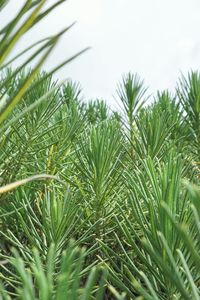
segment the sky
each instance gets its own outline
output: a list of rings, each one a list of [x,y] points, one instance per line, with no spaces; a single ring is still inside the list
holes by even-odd
[[[90,50],[58,72],[56,77],[60,79],[69,78],[80,83],[83,88],[83,93],[86,99],[104,98],[111,107],[116,105],[116,85],[127,72],[137,73],[145,80],[145,85],[149,87],[149,93],[154,93],[158,90],[169,88],[172,92],[182,71],[185,75],[191,69],[195,70],[200,69],[200,1],[195,0],[73,0],[69,0],[44,20],[40,28],[36,27],[31,33],[27,34],[15,50],[15,52],[32,42],[56,32],[75,21],[76,25],[64,36],[44,67],[49,68],[86,47],[91,46]],[[10,4],[4,12],[0,22],[0,27],[16,13],[23,2],[22,0],[10,0]],[[49,0],[49,4],[56,2]]]

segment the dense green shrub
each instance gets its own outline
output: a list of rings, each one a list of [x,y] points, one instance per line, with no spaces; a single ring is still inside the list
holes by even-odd
[[[188,299],[200,300],[200,191],[199,186],[200,170],[199,165],[200,127],[200,77],[198,72],[192,72],[181,78],[173,96],[167,91],[159,93],[152,99],[146,95],[147,91],[142,80],[136,75],[129,73],[123,77],[117,88],[117,93],[122,106],[121,113],[111,110],[104,100],[84,101],[79,84],[70,81],[60,84],[53,81],[52,76],[55,71],[74,57],[69,59],[48,73],[39,71],[48,54],[52,51],[61,35],[69,28],[54,36],[40,42],[41,48],[30,56],[19,68],[12,70],[9,66],[8,56],[18,40],[53,9],[65,1],[58,1],[48,9],[43,7],[46,1],[24,1],[24,6],[15,18],[0,31],[0,210],[0,299],[39,299],[43,300],[58,299],[145,299],[149,300]],[[32,69],[27,66],[34,59],[38,59],[38,65]],[[4,7],[8,1],[0,0],[0,9]]]

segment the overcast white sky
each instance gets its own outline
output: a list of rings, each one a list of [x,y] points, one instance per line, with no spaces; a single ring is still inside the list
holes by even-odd
[[[200,69],[200,0],[69,0],[44,21],[42,30],[36,29],[24,39],[20,46],[26,45],[34,40],[53,33],[76,20],[77,24],[62,40],[48,62],[48,67],[54,65],[65,58],[87,46],[92,46],[91,50],[66,67],[56,75],[60,78],[70,78],[81,83],[86,98],[105,98],[110,105],[114,104],[113,96],[115,92],[117,83],[123,74],[129,71],[138,72],[145,81],[146,85],[150,87],[150,92],[154,92],[158,89],[173,88],[181,71],[186,72],[191,69]],[[12,15],[16,12],[23,0],[11,0],[9,7],[0,21],[0,27]],[[49,0],[50,4],[56,1]]]

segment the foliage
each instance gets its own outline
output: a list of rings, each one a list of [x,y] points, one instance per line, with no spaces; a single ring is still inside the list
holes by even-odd
[[[33,249],[31,253],[31,261],[26,262],[19,256],[18,252],[14,251],[14,258],[9,258],[5,265],[10,264],[17,273],[16,278],[20,284],[16,291],[13,285],[13,281],[10,277],[5,285],[13,291],[9,293],[2,287],[1,290],[2,296],[6,299],[11,299],[9,294],[13,297],[20,299],[39,299],[43,300],[48,299],[84,299],[101,299],[101,295],[103,294],[104,286],[106,278],[106,272],[103,273],[101,279],[101,283],[97,291],[93,293],[92,289],[98,275],[97,268],[93,267],[84,287],[81,287],[80,283],[81,275],[85,254],[84,249],[80,250],[71,242],[66,251],[63,252],[59,262],[55,260],[56,253],[54,244],[51,245],[47,254],[46,261],[42,262],[38,249]],[[7,270],[7,265],[3,267]]]
[[[43,63],[62,35],[69,27],[58,34],[30,46],[13,59],[7,59],[14,46],[24,34],[65,0],[57,1],[50,7],[43,6],[46,1],[25,1],[21,10],[0,32],[0,163],[0,299],[122,299],[172,300],[179,299],[200,299],[200,190],[199,185],[200,171],[199,166],[200,126],[200,77],[198,72],[192,72],[180,79],[175,94],[171,95],[168,91],[160,92],[147,103],[146,90],[143,82],[138,75],[126,74],[116,89],[123,108],[121,113],[111,110],[103,100],[85,101],[80,84],[70,81],[58,83],[53,81],[54,72],[76,56],[70,58],[49,72],[39,71]],[[34,51],[17,69],[10,69],[10,63],[28,51]],[[38,60],[35,67],[27,68],[34,58]],[[8,1],[0,0],[0,9],[4,8]]]

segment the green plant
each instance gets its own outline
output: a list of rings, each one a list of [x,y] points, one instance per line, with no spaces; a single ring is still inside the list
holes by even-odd
[[[126,291],[130,298],[141,295],[146,299],[199,299],[199,291],[198,282],[200,273],[198,269],[199,259],[198,255],[199,239],[196,234],[198,230],[198,207],[194,205],[194,195],[191,200],[181,180],[187,173],[187,168],[183,167],[181,159],[171,154],[166,164],[155,166],[150,158],[141,163],[140,169],[135,169],[132,175],[127,174],[127,178],[129,194],[129,198],[127,210],[128,215],[124,209],[120,209],[121,215],[116,217],[116,221],[123,235],[122,240],[116,235],[118,242],[121,247],[121,254],[114,254],[113,250],[107,245],[100,241],[106,254],[111,262],[113,268],[109,267],[112,280],[120,288]],[[190,194],[194,193],[193,187],[190,187]],[[118,264],[115,263],[117,258]]]
[[[78,54],[65,61],[48,72],[40,71],[41,67],[60,39],[70,26],[59,33],[29,46],[13,58],[9,58],[13,48],[23,35],[37,24],[53,10],[66,0],[61,0],[47,6],[47,0],[25,1],[20,11],[0,32],[0,295],[0,299],[98,299],[138,299],[151,300],[200,299],[200,250],[199,227],[200,222],[199,159],[199,147],[200,77],[198,72],[193,72],[180,80],[176,93],[172,96],[168,91],[158,92],[155,98],[144,106],[146,90],[143,82],[138,75],[127,74],[118,86],[117,93],[123,107],[123,112],[112,112],[104,101],[96,99],[85,103],[80,84],[70,81],[58,83],[53,81],[53,75],[57,70],[76,57]],[[20,57],[25,59],[18,68],[12,69],[8,66]],[[0,0],[0,10],[10,1]],[[35,60],[36,64],[32,69],[27,66]]]
[[[19,252],[13,251],[13,257],[5,258],[4,265],[5,274],[8,269],[8,265],[12,266],[13,270],[12,272],[8,271],[10,275],[14,274],[7,279],[4,274],[3,279],[6,279],[5,284],[6,289],[0,286],[0,291],[3,299],[25,299],[23,300],[31,299],[36,300],[34,299],[48,300],[53,299],[57,300],[66,299],[75,299],[73,300],[82,299],[102,299],[105,287],[106,278],[107,274],[104,270],[100,278],[100,284],[98,290],[94,287],[101,269],[94,267],[90,272],[87,280],[83,283],[81,279],[84,273],[83,266],[85,255],[85,250],[76,247],[72,241],[68,246],[66,251],[62,253],[60,261],[56,261],[56,251],[53,243],[50,247],[45,260],[41,259],[39,251],[36,249],[31,250],[31,255],[28,262],[19,256]],[[15,269],[16,274],[13,273]]]
[[[181,76],[183,77],[179,80],[179,84],[177,89],[177,93],[184,112],[184,116],[185,122],[187,125],[189,129],[187,134],[190,145],[190,151],[192,151],[193,155],[195,155],[197,160],[199,160],[199,156],[200,154],[199,150],[200,140],[200,88],[200,76],[199,72],[190,72],[187,77]]]
[[[134,136],[134,131],[135,118],[147,99],[143,97],[148,89],[144,87],[144,81],[142,81],[138,75],[139,74],[133,74],[129,73],[123,77],[122,82],[118,83],[117,93],[122,105],[122,109],[124,114],[124,123],[125,125],[128,129],[128,138],[132,147]],[[132,149],[131,151],[132,155],[133,155]]]
[[[46,60],[50,53],[52,52],[62,35],[72,27],[70,26],[63,30],[55,36],[47,38],[34,44],[30,46],[8,62],[6,60],[17,42],[21,39],[22,36],[45,17],[53,10],[58,6],[66,0],[56,1],[56,3],[42,11],[41,10],[46,2],[46,0],[38,1],[33,1],[27,0],[17,15],[1,30],[0,51],[0,55],[1,57],[0,62],[1,70],[5,69],[8,65],[20,56],[34,47],[35,45],[42,44],[42,46],[34,52],[18,67],[14,73],[1,82],[0,89],[2,97],[1,99],[0,114],[0,122],[2,123],[11,112],[17,103],[19,103],[22,98],[26,92],[29,88],[31,83],[35,77],[38,73],[42,65]],[[37,62],[35,66],[31,71],[24,79],[21,83],[18,89],[12,97],[9,94],[7,99],[4,97],[6,92],[6,84],[12,80],[23,68],[36,58],[37,58]],[[73,59],[78,55],[75,55],[54,68],[46,75],[46,78],[54,73],[60,68]],[[25,20],[20,24],[20,22],[25,16]],[[8,2],[3,1],[2,5]],[[34,86],[38,85],[36,81]],[[20,25],[18,29],[18,23]]]
[[[77,160],[75,163],[78,173],[78,181],[77,183],[83,192],[83,196],[88,195],[92,199],[89,203],[88,212],[96,212],[96,218],[103,217],[107,210],[109,210],[109,203],[115,195],[114,189],[116,188],[120,179],[120,175],[118,171],[121,163],[121,157],[123,153],[121,150],[121,141],[122,137],[120,132],[114,121],[110,121],[91,128],[89,135],[86,131],[84,138],[77,143],[76,156]]]
[[[0,31],[0,71],[6,71],[1,80],[0,89],[1,158],[0,165],[2,181],[5,185],[1,189],[1,207],[0,211],[1,217],[0,223],[1,229],[1,271],[0,276],[6,288],[1,287],[0,294],[1,299],[38,299],[93,299],[95,294],[95,299],[102,299],[104,293],[105,275],[101,279],[98,289],[94,287],[96,280],[97,272],[95,268],[91,271],[85,286],[80,281],[82,277],[81,271],[85,256],[84,251],[77,248],[73,244],[69,245],[68,233],[75,228],[76,219],[74,212],[80,218],[79,212],[74,210],[73,205],[68,196],[63,198],[63,193],[57,194],[58,200],[48,184],[32,184],[29,192],[23,186],[21,192],[17,195],[13,190],[34,180],[49,179],[55,179],[61,182],[54,174],[58,173],[57,166],[53,165],[52,158],[54,152],[65,157],[70,151],[71,142],[67,141],[70,137],[72,141],[77,128],[78,111],[74,105],[75,110],[67,103],[68,111],[63,120],[70,116],[73,123],[73,129],[61,122],[64,113],[58,111],[64,101],[57,98],[57,92],[59,85],[51,87],[51,76],[58,70],[77,56],[76,54],[40,77],[39,70],[56,45],[60,38],[71,26],[66,28],[56,35],[35,43],[20,53],[15,57],[8,60],[9,55],[16,44],[22,36],[45,17],[65,0],[57,1],[52,5],[42,10],[46,0],[32,1],[26,0],[19,13]],[[40,44],[42,45],[27,58],[16,70],[12,71],[6,68],[19,57]],[[38,171],[44,170],[53,175],[37,175],[22,179],[36,172],[34,161],[37,165]],[[27,72],[23,69],[33,60],[37,60],[35,67]],[[63,135],[64,139],[62,145],[53,136],[56,132]],[[23,260],[19,255],[17,251],[13,249],[14,257],[12,257],[11,250],[13,244],[21,253]],[[9,2],[0,0],[0,10]],[[12,221],[12,230],[10,230],[8,220]],[[57,152],[53,151],[56,146],[61,146]],[[61,255],[62,249],[67,247],[66,251]],[[73,119],[77,114],[77,120]],[[40,158],[37,154],[42,154]],[[2,220],[6,220],[5,225]],[[47,154],[47,162],[45,158]],[[20,179],[13,183],[16,179]]]

